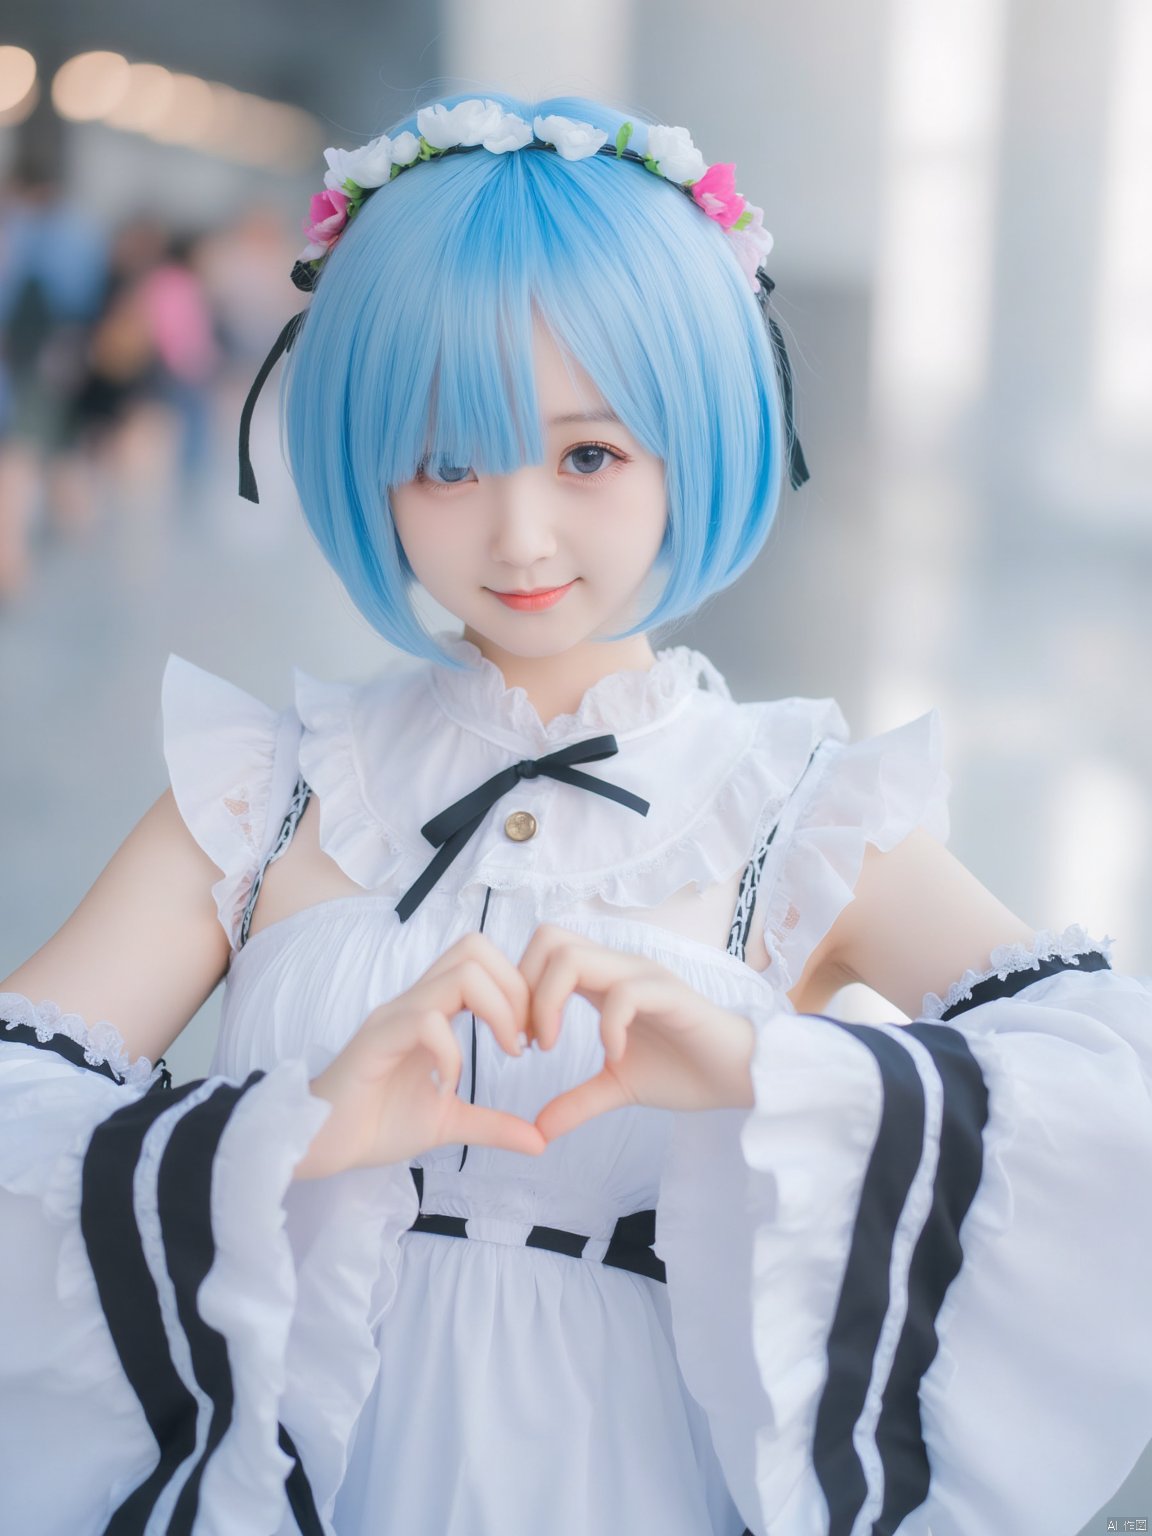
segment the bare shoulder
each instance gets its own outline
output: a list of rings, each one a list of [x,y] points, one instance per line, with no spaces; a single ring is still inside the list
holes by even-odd
[[[66,1012],[78,1013],[89,1023],[109,1021],[124,1038],[131,1059],[143,1054],[153,1061],[163,1054],[224,976],[229,960],[229,940],[218,920],[211,889],[222,874],[185,826],[170,788],[165,790],[123,840],[75,910],[52,937],[0,984],[0,991],[15,991],[37,1002],[50,999]]]

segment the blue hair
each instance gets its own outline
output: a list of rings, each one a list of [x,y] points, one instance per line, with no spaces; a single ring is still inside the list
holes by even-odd
[[[658,602],[624,636],[684,618],[736,580],[754,560],[773,522],[787,468],[788,445],[773,351],[754,295],[721,229],[678,188],[633,162],[601,154],[570,162],[554,152],[527,149],[498,154],[478,150],[415,166],[370,196],[329,254],[285,368],[280,401],[289,463],[307,522],[354,603],[377,632],[403,651],[457,667],[420,624],[407,594],[416,580],[394,527],[387,488],[410,481],[426,457],[502,475],[544,458],[531,354],[533,314],[536,310],[561,348],[582,366],[634,438],[664,463],[668,525],[654,566],[665,577]],[[554,113],[594,124],[613,140],[626,115],[583,97],[555,98],[533,106],[498,92],[488,96],[527,120]],[[633,117],[632,148],[645,152],[648,124]],[[415,114],[387,131],[416,130]]]

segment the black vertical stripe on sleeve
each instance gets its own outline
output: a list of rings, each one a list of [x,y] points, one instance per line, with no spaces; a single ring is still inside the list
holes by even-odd
[[[861,1190],[842,1283],[827,1343],[827,1374],[817,1411],[811,1459],[829,1509],[828,1536],[848,1536],[868,1494],[867,1478],[853,1436],[870,1385],[876,1351],[890,1303],[890,1277],[894,1238],[921,1160],[925,1126],[924,1090],[915,1061],[904,1047],[881,1030],[817,1015],[858,1038],[872,1053],[880,1069],[882,1088],[881,1118]]]
[[[200,1316],[196,1297],[213,1264],[216,1250],[212,1224],[211,1191],[213,1167],[223,1132],[240,1098],[264,1074],[254,1071],[242,1085],[222,1084],[213,1094],[182,1117],[173,1130],[161,1160],[157,1183],[157,1200],[167,1268],[174,1287],[178,1315],[188,1341],[194,1375],[213,1405],[204,1447],[179,1492],[166,1536],[192,1536],[199,1502],[200,1486],[208,1463],[231,1423],[234,1405],[234,1388],[226,1338]]]
[[[155,1283],[147,1264],[135,1216],[133,1180],[145,1135],[157,1119],[203,1084],[200,1079],[163,1094],[145,1096],[111,1115],[95,1129],[83,1161],[80,1225],[104,1315],[125,1376],[137,1397],[161,1454],[153,1470],[119,1506],[106,1526],[104,1536],[142,1536],[160,1494],[182,1463],[195,1450],[197,1403],[174,1366]]]
[[[118,1507],[105,1528],[104,1536],[142,1536],[166,1486],[196,1449],[199,1403],[176,1371],[155,1283],[143,1252],[133,1198],[134,1175],[148,1130],[161,1115],[205,1084],[202,1079],[158,1095],[149,1094],[99,1125],[84,1161],[81,1226],[104,1312],[125,1374],[137,1396],[161,1453],[155,1468]],[[234,1392],[226,1340],[199,1315],[196,1296],[216,1257],[210,1197],[213,1167],[225,1127],[240,1098],[266,1074],[255,1069],[240,1086],[223,1082],[210,1096],[178,1118],[163,1152],[157,1178],[157,1206],[167,1269],[175,1291],[177,1312],[188,1342],[194,1375],[213,1405],[205,1445],[177,1497],[165,1536],[193,1536],[204,1470],[232,1420]],[[303,1536],[323,1536],[323,1530],[302,1461],[286,1429],[279,1424],[279,1443],[295,1463],[285,1478],[289,1504]]]
[[[943,1103],[939,1153],[930,1208],[909,1265],[907,1311],[883,1397],[875,1437],[884,1470],[884,1503],[870,1536],[893,1536],[907,1516],[927,1499],[930,1489],[930,1467],[924,1439],[919,1395],[922,1379],[935,1358],[939,1345],[936,1324],[947,1290],[962,1268],[961,1227],[980,1185],[983,1171],[983,1130],[988,1118],[989,1092],[980,1068],[962,1034],[946,1025],[918,1021],[903,1027],[929,1050],[943,1086]]]
[[[286,1486],[290,1508],[299,1528],[301,1536],[326,1536],[315,1502],[313,1492],[298,1451],[286,1427],[281,1422],[278,1427],[280,1447],[293,1459],[294,1464],[286,1479]]]

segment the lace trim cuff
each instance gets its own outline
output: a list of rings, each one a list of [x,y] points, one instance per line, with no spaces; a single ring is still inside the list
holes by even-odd
[[[1056,957],[1075,963],[1075,957],[1097,951],[1109,958],[1114,940],[1107,935],[1100,941],[1092,939],[1080,924],[1071,924],[1059,935],[1046,930],[1036,933],[1031,945],[1011,944],[1000,946],[991,952],[989,969],[979,972],[970,968],[951,986],[943,998],[931,992],[924,996],[919,1017],[930,1020],[937,1020],[958,1003],[971,997],[976,986],[994,977],[1003,981],[1009,974],[1029,969],[1039,971],[1042,962]]]
[[[145,1055],[130,1062],[128,1049],[121,1035],[109,1021],[99,1021],[90,1025],[78,1013],[63,1013],[56,1003],[46,998],[36,1005],[25,995],[0,991],[0,1021],[5,1027],[24,1025],[34,1029],[40,1043],[48,1042],[54,1035],[61,1035],[80,1045],[87,1061],[94,1065],[107,1063],[126,1085],[134,1086],[147,1084],[158,1070]]]

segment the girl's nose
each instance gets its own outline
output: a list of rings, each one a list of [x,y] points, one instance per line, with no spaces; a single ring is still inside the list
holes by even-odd
[[[529,576],[533,567],[553,557],[557,547],[551,516],[547,503],[547,493],[539,475],[533,476],[528,468],[501,478],[493,513],[492,550],[493,558]]]

